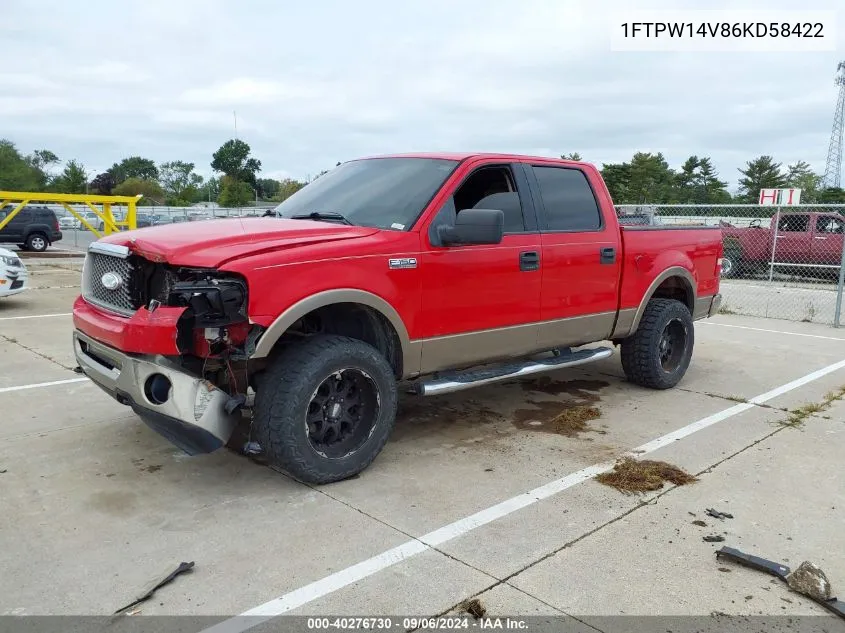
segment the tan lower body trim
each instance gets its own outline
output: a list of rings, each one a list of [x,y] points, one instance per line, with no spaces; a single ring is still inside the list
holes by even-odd
[[[608,339],[613,329],[617,313],[614,311],[543,322],[539,324],[538,344],[541,349],[547,349],[558,347],[574,346]]]
[[[423,375],[443,370],[467,367],[484,363],[522,357],[557,347],[574,346],[608,339],[617,313],[609,312],[576,317],[432,338],[422,340],[422,357],[420,371]]]
[[[637,312],[637,308],[631,308],[620,310],[616,324],[616,325],[610,338],[614,339],[623,338],[630,335],[632,329],[636,318]]]

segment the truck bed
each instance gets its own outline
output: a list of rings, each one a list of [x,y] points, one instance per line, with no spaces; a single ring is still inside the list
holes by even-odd
[[[674,265],[691,271],[697,286],[696,298],[711,296],[718,292],[719,282],[717,262],[721,248],[720,226],[620,226],[623,249],[622,276],[620,286],[620,309],[630,309],[638,306],[655,276],[654,271],[662,271]]]

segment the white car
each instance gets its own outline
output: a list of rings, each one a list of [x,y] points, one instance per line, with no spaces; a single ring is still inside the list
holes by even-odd
[[[0,298],[17,294],[27,289],[28,273],[26,268],[16,252],[0,248]]]

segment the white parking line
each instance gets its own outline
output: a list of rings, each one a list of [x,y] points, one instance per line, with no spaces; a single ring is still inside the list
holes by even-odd
[[[239,633],[366,578],[403,561],[556,494],[614,468],[614,462],[605,462],[588,467],[507,500],[400,545],[251,609],[206,629],[201,633]],[[845,359],[752,398],[749,402],[737,404],[651,441],[631,451],[629,455],[635,458],[654,451],[761,404],[845,367]]]
[[[73,314],[71,313],[55,313],[53,314],[31,315],[27,315],[11,317],[0,317],[0,321],[30,319],[59,317],[70,316]]]
[[[699,323],[703,325],[709,325],[732,328],[780,334],[829,340],[845,341],[845,338],[824,336],[825,335],[816,335],[768,329],[745,326],[734,325],[702,320]]]
[[[0,388],[0,394],[44,387],[62,385],[82,382],[90,380],[86,377],[78,378],[31,384],[11,387]]]

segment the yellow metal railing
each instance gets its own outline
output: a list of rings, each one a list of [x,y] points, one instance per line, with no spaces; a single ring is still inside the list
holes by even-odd
[[[101,232],[94,227],[76,210],[69,205],[80,204],[87,206],[95,216],[102,221],[105,236],[119,231],[123,228],[130,229],[136,229],[136,206],[142,196],[114,196],[79,194],[69,194],[30,192],[0,191],[0,211],[11,204],[17,203],[11,212],[0,218],[0,231],[27,205],[33,203],[58,203],[79,220],[81,225],[99,237],[103,237]],[[126,205],[127,211],[125,218],[119,221],[115,219],[112,209],[112,205]]]

